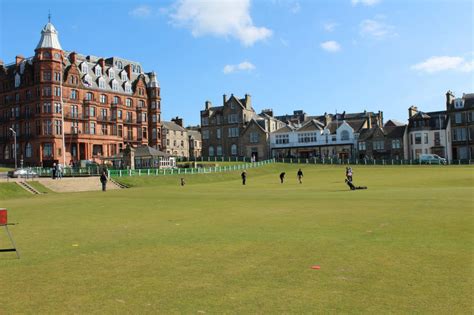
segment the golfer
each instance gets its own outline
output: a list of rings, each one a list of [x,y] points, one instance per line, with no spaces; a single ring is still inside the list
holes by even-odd
[[[297,177],[300,184],[302,183],[303,173],[301,169],[299,169],[297,173]]]
[[[100,181],[102,185],[102,191],[106,192],[107,176],[105,171],[103,171],[100,177]]]
[[[283,184],[284,182],[284,178],[286,174],[287,173],[283,172],[279,175],[281,183]]]
[[[242,185],[246,185],[246,179],[247,175],[245,169],[241,174],[242,181]]]

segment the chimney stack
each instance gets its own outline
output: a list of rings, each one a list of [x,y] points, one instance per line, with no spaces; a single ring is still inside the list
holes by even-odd
[[[98,62],[102,69],[102,73],[105,73],[105,62],[104,58],[100,58]],[[130,76],[129,77],[130,79]]]
[[[224,106],[227,101],[227,97],[226,94],[223,94],[223,104]]]
[[[172,121],[176,124],[182,127],[183,127],[183,119],[178,117],[177,115],[175,118],[171,119],[171,121]]]
[[[212,107],[212,106],[211,102],[207,100],[205,103],[205,109],[208,110]]]
[[[24,59],[25,58],[21,55],[17,55],[16,58],[16,65],[19,65]]]
[[[130,64],[129,64],[124,67],[126,68],[124,68],[127,74],[128,78],[128,80],[131,80],[132,74],[132,68]]]
[[[69,55],[69,59],[72,64],[74,64],[76,61],[76,52],[71,52]]]
[[[251,96],[249,94],[245,94],[245,105],[247,109],[250,109],[251,107]]]
[[[416,106],[413,105],[408,109],[409,117],[410,118],[415,115],[418,111]]]
[[[448,90],[446,94],[446,106],[447,110],[448,108],[452,103],[454,101],[455,97],[452,91],[450,90]]]

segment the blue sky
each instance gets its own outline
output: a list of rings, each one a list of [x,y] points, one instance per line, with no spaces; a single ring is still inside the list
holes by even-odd
[[[199,123],[199,114],[208,99],[216,106],[222,104],[222,94],[233,94],[242,97],[247,93],[251,95],[254,108],[258,112],[265,108],[273,108],[275,114],[280,115],[301,109],[312,115],[334,112],[383,111],[385,121],[391,118],[406,122],[408,106],[416,105],[423,111],[444,110],[445,93],[449,88],[457,96],[474,92],[474,13],[473,2],[469,0],[434,1],[410,0],[235,0],[127,1],[12,1],[0,0],[0,58],[6,63],[13,62],[16,55],[31,56],[40,37],[41,29],[47,21],[48,9],[52,15],[52,22],[58,30],[61,44],[65,50],[105,57],[118,56],[140,62],[145,71],[156,70],[161,85],[163,118],[167,120],[175,116],[183,117],[186,125]]]

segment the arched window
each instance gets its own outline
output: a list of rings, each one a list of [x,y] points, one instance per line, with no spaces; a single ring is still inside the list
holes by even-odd
[[[101,94],[100,97],[100,103],[105,104],[107,101],[107,96],[103,94]]]
[[[31,158],[32,156],[32,147],[30,143],[27,143],[25,146],[25,157],[27,158]]]
[[[349,132],[347,130],[343,130],[341,133],[341,140],[349,140]]]
[[[219,145],[217,147],[217,156],[222,156],[222,147],[223,146]]]
[[[126,100],[126,106],[128,107],[132,107],[133,104],[132,99],[128,98]]]
[[[209,148],[209,156],[212,157],[214,156],[214,148],[215,147],[211,146]]]
[[[232,144],[231,149],[231,155],[235,155],[233,156],[237,155],[237,146],[236,144]]]
[[[89,101],[92,101],[93,99],[93,93],[89,92],[87,92],[86,95],[85,99]]]
[[[122,62],[120,61],[117,62],[117,67],[120,69],[124,68],[123,67]]]
[[[113,104],[119,104],[120,102],[120,98],[118,96],[114,96],[113,100]]]

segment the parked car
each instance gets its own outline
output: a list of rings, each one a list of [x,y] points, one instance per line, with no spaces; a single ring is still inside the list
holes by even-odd
[[[23,169],[18,169],[9,171],[8,173],[8,177],[15,178],[29,178],[38,177],[38,174],[32,170],[31,169],[21,168]]]
[[[419,160],[421,164],[441,164],[445,165],[447,164],[447,160],[435,154],[421,154]]]

